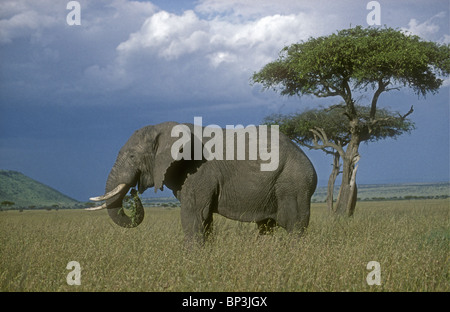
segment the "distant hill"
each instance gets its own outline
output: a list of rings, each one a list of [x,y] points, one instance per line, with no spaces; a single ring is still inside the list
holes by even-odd
[[[4,170],[0,170],[0,203],[5,202],[10,202],[14,203],[14,207],[28,207],[32,206],[36,207],[51,207],[56,205],[59,207],[66,207],[75,205],[79,202],[65,195],[54,189],[28,177],[21,173],[16,171]]]
[[[433,198],[446,198],[450,196],[450,182],[441,182],[439,183],[416,183],[394,184],[358,184],[358,195],[357,193],[358,200],[389,200]],[[325,201],[327,193],[326,187],[318,187],[313,197],[313,200],[319,202]],[[336,185],[335,190],[334,199],[336,199],[340,185]]]

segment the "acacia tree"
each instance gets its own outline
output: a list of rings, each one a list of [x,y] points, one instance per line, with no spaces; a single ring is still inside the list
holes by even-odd
[[[450,45],[424,41],[417,36],[406,34],[394,28],[358,27],[345,29],[331,35],[315,38],[285,47],[281,52],[278,59],[266,65],[251,77],[253,82],[262,84],[263,90],[272,89],[288,96],[313,95],[320,98],[339,97],[343,100],[342,104],[332,106],[330,109],[341,108],[346,119],[345,123],[350,134],[349,141],[342,156],[343,165],[342,180],[336,205],[336,211],[340,214],[352,215],[355,207],[357,193],[355,180],[357,164],[360,158],[358,151],[360,144],[384,118],[377,118],[377,104],[381,94],[393,90],[398,90],[402,87],[409,87],[418,95],[424,96],[429,93],[436,93],[443,83],[442,77],[448,76],[450,71]],[[362,120],[355,98],[359,93],[370,97],[365,106],[369,109],[368,119]],[[326,146],[331,142],[323,142]]]
[[[334,188],[336,179],[340,172],[341,165],[340,160],[345,154],[345,148],[350,141],[351,134],[347,125],[347,118],[344,114],[345,112],[342,107],[331,109],[316,109],[308,110],[304,112],[287,115],[275,114],[268,116],[264,119],[264,123],[270,125],[275,124],[279,125],[279,129],[291,139],[298,144],[316,150],[320,149],[333,157],[332,169],[328,181],[326,202],[330,212],[336,213],[335,206],[333,206]],[[409,112],[403,116],[398,113],[391,112],[386,109],[378,109],[376,113],[376,117],[379,121],[372,129],[371,133],[361,139],[362,141],[373,142],[388,138],[395,138],[404,133],[409,132],[414,129],[414,123],[406,118],[412,111],[412,107]],[[360,106],[356,106],[363,127],[365,121],[369,120],[369,111],[368,107]]]

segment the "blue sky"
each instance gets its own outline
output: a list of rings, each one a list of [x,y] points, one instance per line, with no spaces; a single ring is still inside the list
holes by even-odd
[[[367,1],[347,0],[340,1],[234,0],[166,1],[80,0],[81,25],[69,26],[66,21],[68,1],[62,0],[1,0],[0,5],[0,168],[19,171],[81,201],[103,192],[107,176],[120,148],[134,131],[146,125],[167,121],[192,122],[195,116],[203,116],[203,124],[233,125],[259,124],[267,114],[295,112],[321,105],[325,106],[336,103],[339,99],[318,100],[311,97],[287,98],[272,92],[260,92],[260,86],[248,84],[252,74],[277,57],[279,51],[286,45],[357,25],[367,26]],[[449,80],[438,94],[419,98],[407,89],[383,94],[379,100],[379,106],[406,113],[413,104],[416,111],[410,116],[418,128],[409,135],[362,146],[357,182],[364,184],[449,181]],[[405,30],[429,40],[444,43],[450,43],[448,0],[400,1],[379,1],[381,10],[381,24]],[[319,185],[326,185],[332,161],[321,152],[305,150],[319,173]],[[145,195],[153,196],[152,190]]]

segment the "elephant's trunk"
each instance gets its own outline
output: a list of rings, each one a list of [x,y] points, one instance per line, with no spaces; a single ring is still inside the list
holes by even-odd
[[[143,221],[144,217],[144,211],[143,206],[137,194],[132,192],[132,196],[134,201],[135,207],[134,215],[130,217],[131,216],[126,215],[122,206],[123,199],[130,189],[130,185],[126,185],[121,191],[111,198],[106,200],[106,204],[108,213],[111,218],[117,225],[128,228],[136,227]],[[106,185],[106,193],[107,193],[115,189],[119,185],[121,184],[114,176],[113,172],[111,172],[108,178]]]
[[[125,214],[122,204],[124,198],[133,184],[133,181],[131,184],[123,183],[118,177],[116,165],[114,166],[108,177],[106,185],[105,194],[101,196],[91,198],[91,200],[98,201],[106,200],[106,203],[101,207],[107,208],[108,213],[111,218],[117,225],[128,228],[136,227],[144,220],[144,208],[135,190],[131,191],[135,208],[131,217]]]

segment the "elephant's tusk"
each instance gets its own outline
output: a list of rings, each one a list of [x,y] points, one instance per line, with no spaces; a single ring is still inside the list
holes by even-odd
[[[105,203],[100,206],[95,207],[85,208],[85,210],[92,211],[100,210],[104,209],[108,208],[107,207],[106,203]]]
[[[109,192],[101,196],[95,197],[91,197],[90,200],[95,201],[101,201],[109,199],[121,192],[126,186],[126,184],[119,184],[116,188]]]

